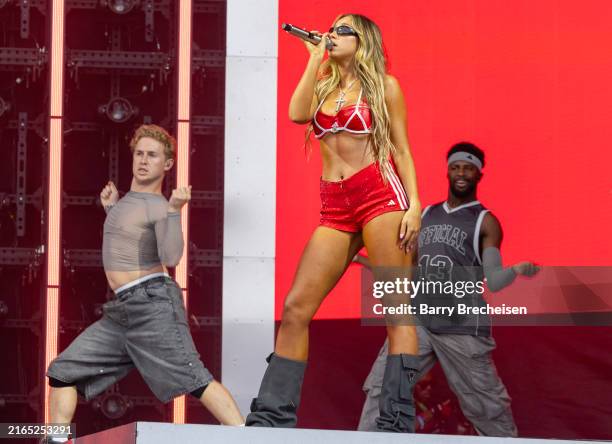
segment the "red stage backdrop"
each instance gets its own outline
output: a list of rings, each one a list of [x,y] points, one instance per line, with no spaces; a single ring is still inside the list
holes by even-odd
[[[604,233],[612,218],[612,177],[608,172],[611,163],[612,117],[612,56],[611,9],[607,0],[581,2],[550,0],[531,1],[473,0],[397,1],[280,0],[279,21],[320,30],[328,29],[338,14],[352,12],[367,15],[381,27],[388,56],[388,72],[398,78],[407,101],[409,138],[417,169],[420,194],[423,206],[445,199],[447,190],[445,154],[451,144],[465,139],[483,147],[487,158],[478,198],[500,218],[505,234],[502,252],[506,264],[529,259],[544,265],[612,265],[612,240]],[[299,40],[283,34],[279,38],[277,208],[276,314],[278,321],[301,251],[318,222],[319,211],[318,182],[321,170],[317,144],[314,140],[309,160],[303,149],[305,127],[291,123],[287,116],[289,99],[305,67],[307,52]],[[576,411],[547,428],[545,416],[538,421],[525,419],[515,412],[521,431],[532,436],[612,438],[611,426],[604,425],[612,409],[610,400],[602,397],[594,413],[586,400],[584,406],[575,405],[588,419],[585,427],[576,426]],[[318,312],[318,320],[343,320],[359,318],[359,267],[354,264]],[[609,355],[596,362],[590,356],[589,367],[580,363],[579,377],[589,377],[589,369],[597,368],[602,380],[611,383],[612,364]],[[560,399],[573,402],[582,396],[571,381],[559,381]],[[521,386],[521,378],[533,385],[533,373],[526,379],[515,371],[505,370],[515,378],[507,386]],[[593,330],[593,347],[598,347],[602,336],[611,334],[604,328]],[[533,337],[532,330],[523,328],[502,337]],[[564,363],[548,358],[552,365],[541,369],[542,377]],[[514,352],[499,345],[496,357]],[[503,362],[513,362],[500,356],[498,366],[504,376]],[[377,344],[373,344],[365,359],[373,358]],[[542,400],[550,412],[559,406]],[[534,351],[525,355],[537,361],[539,355]],[[569,365],[579,365],[579,357],[571,361]],[[566,356],[561,346],[557,357]],[[357,392],[355,403],[363,400]],[[342,358],[336,366],[347,364]],[[571,338],[571,328],[564,333]],[[596,389],[609,391],[609,386]]]

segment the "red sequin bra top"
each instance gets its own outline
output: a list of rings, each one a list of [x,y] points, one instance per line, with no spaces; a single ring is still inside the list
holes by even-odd
[[[372,121],[369,107],[366,102],[361,100],[362,98],[363,89],[361,89],[356,104],[348,106],[339,110],[336,115],[331,115],[323,113],[320,109],[324,101],[323,99],[317,108],[313,118],[313,130],[316,138],[320,139],[328,133],[334,134],[341,131],[345,131],[357,134],[369,134],[371,131],[371,125]]]

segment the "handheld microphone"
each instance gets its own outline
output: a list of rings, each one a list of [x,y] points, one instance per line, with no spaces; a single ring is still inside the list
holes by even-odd
[[[281,27],[286,32],[316,45],[321,41],[321,36],[317,35],[305,30],[290,24],[283,23]],[[329,50],[335,46],[333,42],[327,37],[326,48]]]

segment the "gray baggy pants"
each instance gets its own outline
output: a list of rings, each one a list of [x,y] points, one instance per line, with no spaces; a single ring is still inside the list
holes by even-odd
[[[431,369],[438,359],[448,381],[449,386],[456,395],[463,413],[473,425],[479,434],[487,436],[512,437],[518,436],[510,406],[511,400],[503,383],[499,377],[490,353],[495,349],[495,340],[491,337],[451,334],[435,334],[423,327],[417,326],[419,344],[420,370],[417,380]],[[379,414],[378,405],[388,350],[388,342],[385,341],[363,386],[366,396],[358,428],[363,431],[376,431],[375,419]]]

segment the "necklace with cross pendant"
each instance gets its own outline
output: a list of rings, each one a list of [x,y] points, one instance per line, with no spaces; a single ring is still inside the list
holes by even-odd
[[[342,107],[345,102],[346,102],[344,98],[346,94],[351,88],[354,83],[357,79],[355,77],[350,83],[346,89],[346,91],[339,87],[340,91],[338,98],[335,100],[336,104],[335,112],[338,113],[339,111]]]

